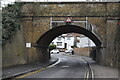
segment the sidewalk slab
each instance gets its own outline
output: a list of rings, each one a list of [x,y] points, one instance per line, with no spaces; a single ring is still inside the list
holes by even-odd
[[[117,69],[106,66],[102,66],[97,64],[93,64],[91,65],[94,71],[95,77],[96,78],[118,78],[118,70]]]
[[[47,63],[43,63],[37,62],[29,64],[20,65],[16,66],[13,66],[5,68],[2,69],[2,79],[7,78],[18,75],[26,73],[31,71],[45,67],[54,63],[57,62],[58,59],[56,58],[51,58]]]
[[[112,80],[110,79],[115,79],[115,80],[119,78],[118,75],[118,69],[117,68],[113,68],[108,66],[103,66],[96,63],[95,64],[95,60],[94,62],[91,58],[87,57],[82,57],[81,55],[81,58],[84,58],[89,64],[92,68],[94,72],[94,78],[98,80],[98,79],[101,80],[99,79],[104,79],[104,80],[108,78],[108,79]]]

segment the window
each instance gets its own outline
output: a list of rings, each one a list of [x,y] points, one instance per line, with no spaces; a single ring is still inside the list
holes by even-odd
[[[67,40],[70,40],[71,38],[72,37],[67,37]]]
[[[57,42],[57,46],[62,46],[62,42]]]
[[[59,42],[61,39],[61,37],[58,37]]]

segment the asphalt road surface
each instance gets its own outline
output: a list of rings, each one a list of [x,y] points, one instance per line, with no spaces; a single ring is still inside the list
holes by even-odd
[[[56,57],[59,58],[58,62],[48,67],[43,69],[44,70],[39,70],[39,71],[33,74],[29,75],[23,78],[29,78],[30,80],[30,78],[34,79],[32,78],[36,79],[35,78],[40,80],[47,79],[55,80],[59,79],[62,80],[60,79],[65,80],[71,79],[74,80],[78,80],[76,79],[80,80],[84,80],[85,76],[85,74],[87,71],[87,63],[83,60],[78,57],[74,56],[65,55],[61,54],[52,54],[52,57]]]

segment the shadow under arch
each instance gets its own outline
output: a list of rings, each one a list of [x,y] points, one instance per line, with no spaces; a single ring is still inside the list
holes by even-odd
[[[50,54],[48,50],[48,47],[49,45],[52,41],[53,40],[60,35],[67,33],[73,33],[71,32],[82,34],[91,39],[95,44],[98,48],[97,47],[97,52],[96,53],[99,58],[97,58],[99,59],[95,61],[98,63],[99,63],[101,59],[101,54],[98,54],[102,52],[100,52],[100,48],[102,43],[101,41],[96,35],[89,31],[84,28],[80,27],[81,26],[71,25],[61,25],[63,26],[58,26],[54,28],[51,29],[45,33],[40,37],[36,43],[36,47],[37,53],[40,53],[41,62],[45,62],[49,60],[50,58]]]
[[[40,37],[36,43],[37,43],[37,46],[42,47],[47,47],[52,41],[53,40],[60,35],[67,33],[71,33],[72,32],[82,34],[89,38],[94,42],[97,47],[100,47],[102,43],[100,39],[94,34],[86,29],[79,26],[73,25],[61,25],[63,26],[58,26],[54,28],[52,28],[52,29],[48,31]]]

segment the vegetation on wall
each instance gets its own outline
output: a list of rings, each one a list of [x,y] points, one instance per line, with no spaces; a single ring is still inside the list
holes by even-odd
[[[13,37],[15,36],[16,32],[20,27],[20,16],[21,18],[20,9],[22,4],[20,3],[16,3],[12,4],[8,4],[6,7],[2,8],[2,41],[4,45],[6,42],[7,41]]]
[[[49,45],[49,50],[52,51],[50,50],[56,49],[56,45],[52,44]]]

